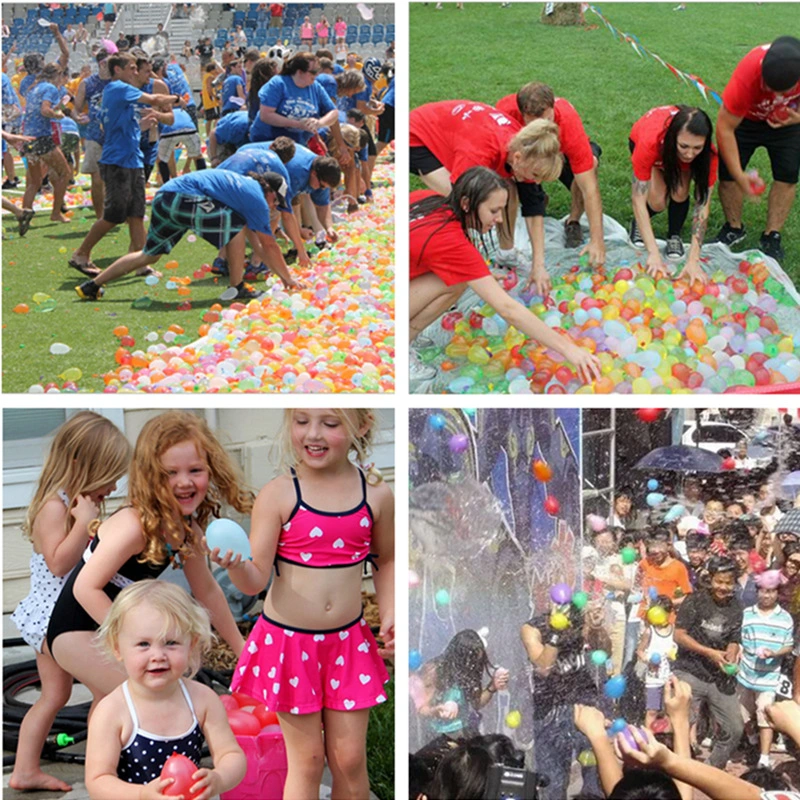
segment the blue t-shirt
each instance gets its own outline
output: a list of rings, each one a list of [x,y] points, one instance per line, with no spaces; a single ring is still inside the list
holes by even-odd
[[[3,71],[2,76],[2,106],[16,106],[21,109],[21,104],[11,81],[7,74]]]
[[[59,104],[61,97],[59,89],[50,82],[40,82],[31,89],[27,95],[23,128],[24,134],[29,136],[40,137],[52,135],[51,119],[41,115],[41,107],[44,101],[49,101],[53,110]]]
[[[105,136],[100,163],[129,168],[144,167],[143,156],[140,145],[139,110],[137,102],[143,94],[141,90],[120,80],[113,80],[106,87],[102,96],[101,120]]]
[[[102,99],[104,89],[110,83],[110,79],[101,79],[96,73],[86,78],[83,82],[89,120],[86,126],[86,139],[102,144],[104,139],[104,134],[101,121]]]
[[[64,134],[71,134],[80,135],[79,129],[77,123],[71,118],[66,116],[61,120],[59,121]]]
[[[164,184],[159,191],[210,197],[221,202],[236,211],[245,219],[248,228],[272,236],[269,208],[259,183],[253,179],[230,171],[217,169],[208,169],[176,177]]]
[[[165,73],[165,80],[171,94],[175,94],[183,97],[186,101],[188,106],[194,106],[196,105],[190,85],[182,69],[176,64],[168,64]]]
[[[229,158],[219,164],[217,168],[229,170],[241,175],[246,175],[250,172],[261,174],[272,172],[279,174],[287,183],[286,200],[286,206],[278,205],[279,210],[291,213],[292,188],[291,179],[286,167],[276,153],[269,149],[269,143],[256,143],[246,145]]]
[[[244,79],[238,75],[230,75],[225,80],[223,84],[221,93],[222,113],[226,112],[230,110],[237,111],[244,107],[238,103],[231,102],[231,98],[238,97],[238,87],[241,86],[243,91],[246,87]]]
[[[312,163],[319,157],[314,152],[300,145],[296,145],[295,156],[285,165],[290,177],[293,194],[309,193],[314,203],[319,206],[324,206],[330,204],[330,188],[309,189],[309,179]]]
[[[36,75],[26,75],[21,81],[19,85],[19,93],[22,97],[26,97],[28,91],[36,79]]]
[[[366,85],[364,90],[356,94],[351,98],[354,103],[353,107],[357,107],[358,101],[363,101],[368,104],[372,96],[373,88],[372,82],[362,72],[362,77],[363,77]]]
[[[336,103],[338,91],[338,87],[334,75],[322,73],[316,77],[316,82],[322,86],[332,101],[332,102]]]
[[[275,109],[278,114],[293,119],[319,118],[336,108],[324,88],[316,81],[309,86],[302,88],[296,86],[292,77],[285,75],[277,75],[270,79],[258,92],[260,105]],[[251,127],[250,134],[251,141],[271,141],[283,134],[304,145],[312,136],[310,132],[297,128],[286,128],[269,125],[261,121],[260,116],[256,116]]]
[[[222,118],[218,121],[214,131],[217,141],[222,144],[229,144],[238,147],[248,142],[248,134],[250,126],[250,122],[247,111],[237,111]]]
[[[342,66],[338,64],[334,64],[333,69],[334,75],[337,75],[342,73],[346,70]]]
[[[196,133],[197,130],[191,117],[187,111],[179,107],[172,108],[174,116],[174,121],[171,125],[159,124],[159,136],[164,137],[181,133]]]

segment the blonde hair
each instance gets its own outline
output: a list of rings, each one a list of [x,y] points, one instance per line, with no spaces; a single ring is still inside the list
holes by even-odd
[[[162,455],[172,447],[187,441],[194,443],[200,455],[205,457],[209,470],[209,487],[194,516],[203,529],[211,516],[219,517],[222,503],[226,502],[241,513],[250,513],[254,497],[252,491],[239,489],[243,480],[231,459],[203,419],[189,412],[170,411],[149,420],[142,429],[136,443],[129,475],[129,503],[139,513],[146,545],[138,561],[156,564],[163,563],[166,557],[166,545],[164,539],[185,537],[181,552],[185,556],[192,556],[196,551],[191,524],[184,519],[173,494],[168,488],[168,474],[161,463]]]
[[[212,632],[209,613],[182,588],[168,582],[148,579],[136,582],[124,588],[114,600],[106,617],[96,634],[97,642],[112,656],[116,658],[120,634],[127,615],[131,612],[141,613],[143,606],[149,606],[161,615],[163,624],[158,636],[163,637],[174,631],[191,640],[188,669],[184,677],[193,677],[200,669],[203,656],[210,650],[215,638]]]
[[[535,162],[542,181],[556,180],[560,175],[563,167],[563,157],[560,152],[559,129],[555,122],[544,119],[536,119],[529,123],[516,134],[510,142],[508,148],[509,154],[519,153],[524,161],[530,163]]]
[[[349,451],[354,453],[356,462],[363,471],[369,484],[375,485],[383,481],[381,473],[373,464],[368,464],[367,460],[377,427],[377,417],[372,409],[334,409],[334,412],[342,422],[351,439]],[[277,440],[278,466],[287,474],[300,463],[291,441],[291,421],[297,409],[285,409],[283,423],[280,435]]]
[[[358,92],[362,91],[367,87],[363,76],[360,71],[353,69],[348,69],[338,74],[335,78],[338,92]]]
[[[24,535],[30,540],[35,519],[44,505],[60,491],[65,492],[68,498],[68,511],[72,509],[81,495],[91,494],[101,488],[117,481],[127,472],[131,457],[131,445],[119,429],[108,419],[92,411],[81,411],[68,419],[57,431],[48,451],[35,494],[28,508],[23,528]],[[64,533],[68,533],[73,523],[71,515],[66,513]]]
[[[340,124],[340,130],[345,144],[350,148],[359,149],[360,139],[360,130],[351,124],[343,123],[345,124]]]

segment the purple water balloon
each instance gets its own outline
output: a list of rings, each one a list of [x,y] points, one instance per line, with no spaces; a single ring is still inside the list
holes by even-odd
[[[565,583],[559,583],[552,586],[550,592],[550,596],[553,602],[559,605],[562,605],[570,603],[572,596],[572,591],[570,586]]]
[[[468,449],[469,443],[469,438],[464,434],[454,434],[449,440],[449,447],[450,451],[456,454],[464,453]]]

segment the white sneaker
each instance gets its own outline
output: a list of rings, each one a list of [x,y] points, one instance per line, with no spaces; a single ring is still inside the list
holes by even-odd
[[[434,366],[423,363],[416,352],[410,349],[409,366],[409,377],[411,382],[421,383],[433,380],[438,373],[438,369]]]
[[[429,337],[422,335],[418,335],[414,340],[411,345],[414,350],[418,351],[430,348],[436,346],[436,343]]]
[[[787,753],[787,748],[784,736],[783,734],[778,734],[772,746],[772,751],[779,753]]]
[[[494,265],[497,267],[517,267],[525,264],[524,258],[520,252],[514,248],[508,250],[498,249],[496,257],[494,259]]]
[[[710,749],[713,745],[712,739],[710,737],[706,737],[701,743],[701,747]]]
[[[774,768],[774,764],[771,759],[768,755],[761,755],[758,761],[757,766],[760,768],[765,767],[770,770]]]

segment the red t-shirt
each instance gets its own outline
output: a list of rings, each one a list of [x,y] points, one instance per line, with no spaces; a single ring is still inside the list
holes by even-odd
[[[432,272],[442,279],[447,286],[451,286],[491,275],[488,267],[482,256],[465,235],[458,221],[449,209],[442,208],[411,222],[409,234],[410,250],[410,279]],[[435,192],[424,190],[411,192],[410,199],[411,204],[428,197],[434,196]]]
[[[777,121],[782,109],[786,109],[791,102],[796,108],[800,99],[800,80],[792,88],[781,94],[777,94],[765,87],[762,77],[762,64],[764,57],[771,45],[767,44],[753,49],[739,62],[723,92],[722,98],[724,107],[733,115],[761,122],[770,118]]]
[[[450,173],[451,182],[455,182],[461,174],[471,167],[484,166],[491,169],[504,178],[511,178],[512,174],[507,167],[508,144],[522,126],[489,105],[466,100],[453,100],[426,104],[411,111],[409,119],[410,135],[410,148],[422,146],[430,150]]]
[[[631,159],[635,177],[642,181],[650,181],[653,167],[663,170],[663,149],[665,134],[673,118],[679,111],[678,106],[660,106],[652,109],[637,121],[631,130],[630,137],[635,146]],[[712,144],[712,154],[709,171],[709,189],[716,184],[718,170],[718,155]],[[690,163],[680,162],[681,169],[687,172],[690,168]]]
[[[591,170],[594,165],[594,158],[589,138],[586,133],[580,116],[574,107],[564,98],[556,97],[554,105],[554,121],[559,127],[560,150],[568,161],[573,174],[579,174]],[[503,98],[496,104],[496,108],[504,114],[524,126],[524,120],[518,106],[516,93]]]

